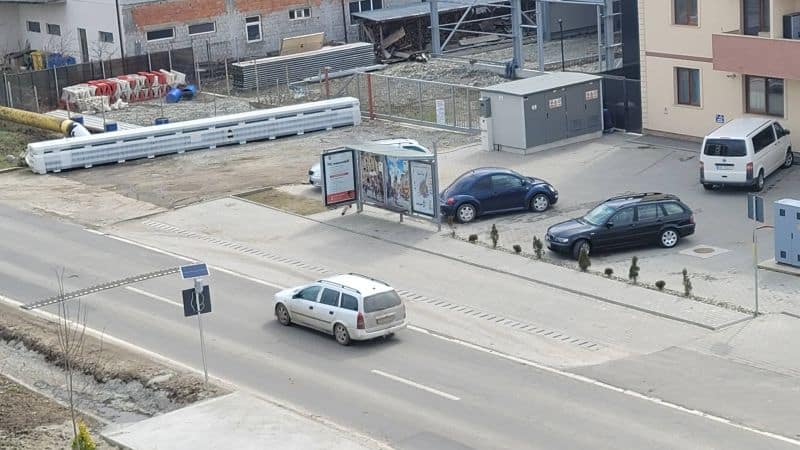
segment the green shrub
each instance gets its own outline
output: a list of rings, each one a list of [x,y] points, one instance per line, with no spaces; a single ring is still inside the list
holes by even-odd
[[[499,233],[497,229],[495,224],[493,224],[491,229],[490,232],[490,238],[492,242],[493,248],[496,248],[499,240]]]
[[[586,248],[582,248],[579,255],[578,262],[579,267],[582,272],[586,272],[591,265],[591,260],[590,262],[589,254]]]
[[[607,267],[604,271],[605,276],[609,278],[613,275],[614,271],[613,268]]]
[[[685,296],[688,297],[691,295],[692,289],[693,288],[692,283],[688,275],[688,271],[685,267],[682,271],[683,280],[684,292]]]
[[[537,259],[542,259],[544,246],[542,241],[536,236],[534,236],[533,241],[533,247],[534,253]]]
[[[655,285],[659,291],[663,291],[663,290],[665,287],[665,281],[661,280],[657,280],[659,281],[656,281]]]
[[[96,445],[93,440],[85,423],[81,419],[78,424],[78,434],[73,440],[71,448],[73,450],[96,450]]]
[[[468,237],[468,241],[471,243],[476,243],[478,239],[478,235],[476,234],[470,234]]]
[[[517,244],[514,244],[512,248],[516,254],[520,254],[522,250],[521,246]]]

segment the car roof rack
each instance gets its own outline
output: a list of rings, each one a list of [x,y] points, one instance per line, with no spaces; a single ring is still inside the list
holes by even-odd
[[[610,201],[636,199],[640,199],[650,197],[663,197],[667,198],[672,196],[669,194],[665,194],[658,192],[645,192],[647,193],[624,194],[612,197],[607,199],[606,202]]]
[[[375,282],[382,284],[388,287],[392,287],[389,284],[381,280],[365,275],[353,272],[349,272],[348,275],[356,276],[368,279]]]

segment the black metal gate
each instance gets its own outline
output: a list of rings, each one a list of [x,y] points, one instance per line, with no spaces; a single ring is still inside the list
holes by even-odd
[[[603,107],[609,110],[615,128],[621,129],[631,132],[640,133],[642,129],[641,88],[640,80],[611,75],[607,75],[603,74],[602,84],[603,92]]]

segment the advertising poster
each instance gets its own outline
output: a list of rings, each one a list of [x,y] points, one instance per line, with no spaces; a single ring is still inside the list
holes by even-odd
[[[412,212],[432,217],[435,217],[435,207],[437,207],[437,194],[433,190],[433,180],[432,165],[424,162],[410,161],[411,202],[411,206]]]
[[[387,177],[387,186],[386,190],[387,196],[387,205],[392,208],[409,211],[411,200],[411,193],[409,167],[409,161],[397,158],[387,157],[386,162],[388,176]]]
[[[356,201],[355,163],[353,150],[342,150],[337,152],[326,153],[322,156],[322,160],[324,199],[324,204],[327,206]]]
[[[360,189],[364,203],[371,203],[377,206],[383,206],[386,204],[385,187],[386,186],[384,156],[363,152],[359,152],[360,157],[361,177],[361,184]]]

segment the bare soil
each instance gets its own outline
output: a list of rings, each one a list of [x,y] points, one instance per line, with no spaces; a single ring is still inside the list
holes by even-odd
[[[314,199],[304,196],[291,194],[278,189],[270,188],[259,191],[240,195],[241,198],[268,206],[302,215],[311,215],[326,211],[326,207],[322,205],[320,199]]]
[[[59,138],[60,136],[56,133],[5,121],[0,121],[0,169],[19,166],[18,161],[25,151],[28,143]],[[10,157],[15,158],[12,161]]]

